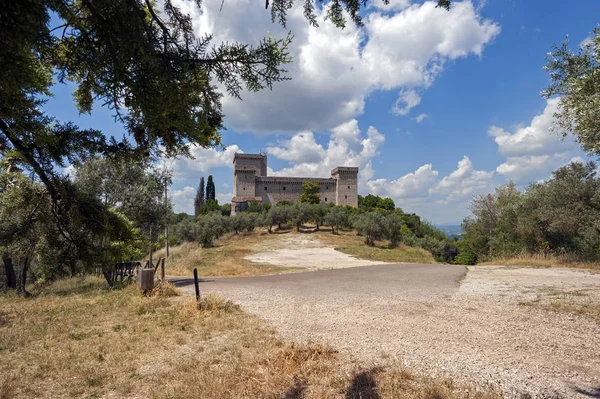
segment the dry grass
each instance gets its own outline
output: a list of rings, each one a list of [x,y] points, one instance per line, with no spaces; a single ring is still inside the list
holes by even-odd
[[[596,323],[600,324],[600,303],[589,295],[585,290],[571,291],[567,291],[551,289],[545,289],[544,292],[536,294],[534,298],[520,301],[518,305],[533,307],[553,312],[564,313],[585,317],[595,321]]]
[[[388,242],[377,242],[374,247],[365,246],[364,237],[357,236],[355,231],[340,231],[339,234],[331,234],[331,232],[323,231],[316,233],[318,238],[329,245],[334,246],[337,251],[356,256],[357,258],[378,261],[393,263],[417,263],[434,264],[436,262],[431,253],[423,249],[401,245],[396,248],[389,248]]]
[[[554,267],[563,268],[569,268],[595,270],[600,272],[600,265],[598,262],[584,261],[578,260],[571,257],[550,255],[546,256],[542,255],[521,255],[513,257],[501,258],[480,263],[477,265],[499,265],[525,267],[550,268]]]
[[[0,399],[51,397],[56,398],[76,397],[213,398],[422,398],[493,398],[500,397],[488,390],[478,391],[443,380],[434,380],[413,374],[396,366],[366,370],[350,368],[344,358],[329,347],[311,344],[296,344],[284,342],[259,319],[247,314],[230,302],[214,296],[204,298],[200,306],[194,301],[179,297],[144,297],[133,287],[109,291],[101,279],[87,278],[66,280],[33,292],[33,297],[27,299],[4,295],[0,296]]]
[[[162,281],[157,283],[151,293],[151,296],[168,298],[178,296],[180,295],[180,291],[171,283],[167,281]]]
[[[200,276],[213,277],[236,276],[248,276],[272,274],[293,271],[293,268],[254,263],[243,258],[253,252],[252,245],[278,237],[261,231],[238,235],[228,234],[216,242],[214,247],[202,249],[198,243],[186,243],[180,246],[170,248],[170,255],[165,264],[167,274],[174,276],[190,276],[194,268],[197,268]],[[165,257],[165,249],[155,252],[154,258]]]

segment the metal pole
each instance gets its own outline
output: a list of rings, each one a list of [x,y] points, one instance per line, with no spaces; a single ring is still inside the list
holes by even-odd
[[[194,268],[193,272],[194,274],[194,282],[195,286],[196,300],[199,301],[200,297],[199,283],[198,278],[197,268]]]

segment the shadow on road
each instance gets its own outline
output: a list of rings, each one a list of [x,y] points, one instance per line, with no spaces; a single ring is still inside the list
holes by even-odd
[[[189,286],[193,286],[194,284],[194,280],[193,278],[183,277],[173,277],[168,279],[169,282],[175,286],[179,288]],[[205,279],[199,278],[199,283],[208,282],[212,282],[216,280],[212,279]]]
[[[373,377],[382,370],[379,366],[355,375],[350,386],[346,392],[345,399],[382,399],[377,390],[376,382]]]

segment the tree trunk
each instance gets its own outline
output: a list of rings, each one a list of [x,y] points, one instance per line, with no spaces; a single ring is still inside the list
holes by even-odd
[[[9,289],[16,289],[17,284],[16,283],[16,279],[15,272],[13,267],[12,260],[7,252],[5,252],[2,257],[5,269],[6,279],[6,288]]]
[[[108,285],[112,288],[114,286],[114,282],[112,270],[106,270],[106,268],[102,267],[102,272],[106,280]]]
[[[19,272],[17,286],[17,292],[23,296],[27,296],[31,295],[26,291],[26,283],[27,275],[29,264],[29,257],[23,257],[19,259]]]

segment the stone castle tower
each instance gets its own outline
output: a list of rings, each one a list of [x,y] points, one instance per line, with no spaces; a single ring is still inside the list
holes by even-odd
[[[357,179],[358,167],[337,167],[331,171],[331,178],[299,177],[283,177],[267,176],[267,154],[246,154],[236,153],[233,160],[234,168],[234,190],[232,202],[232,214],[246,209],[249,203],[253,201],[274,205],[280,201],[299,202],[302,191],[302,182],[313,182],[319,184],[320,188],[319,193],[322,203],[333,203],[338,205],[358,207]]]

